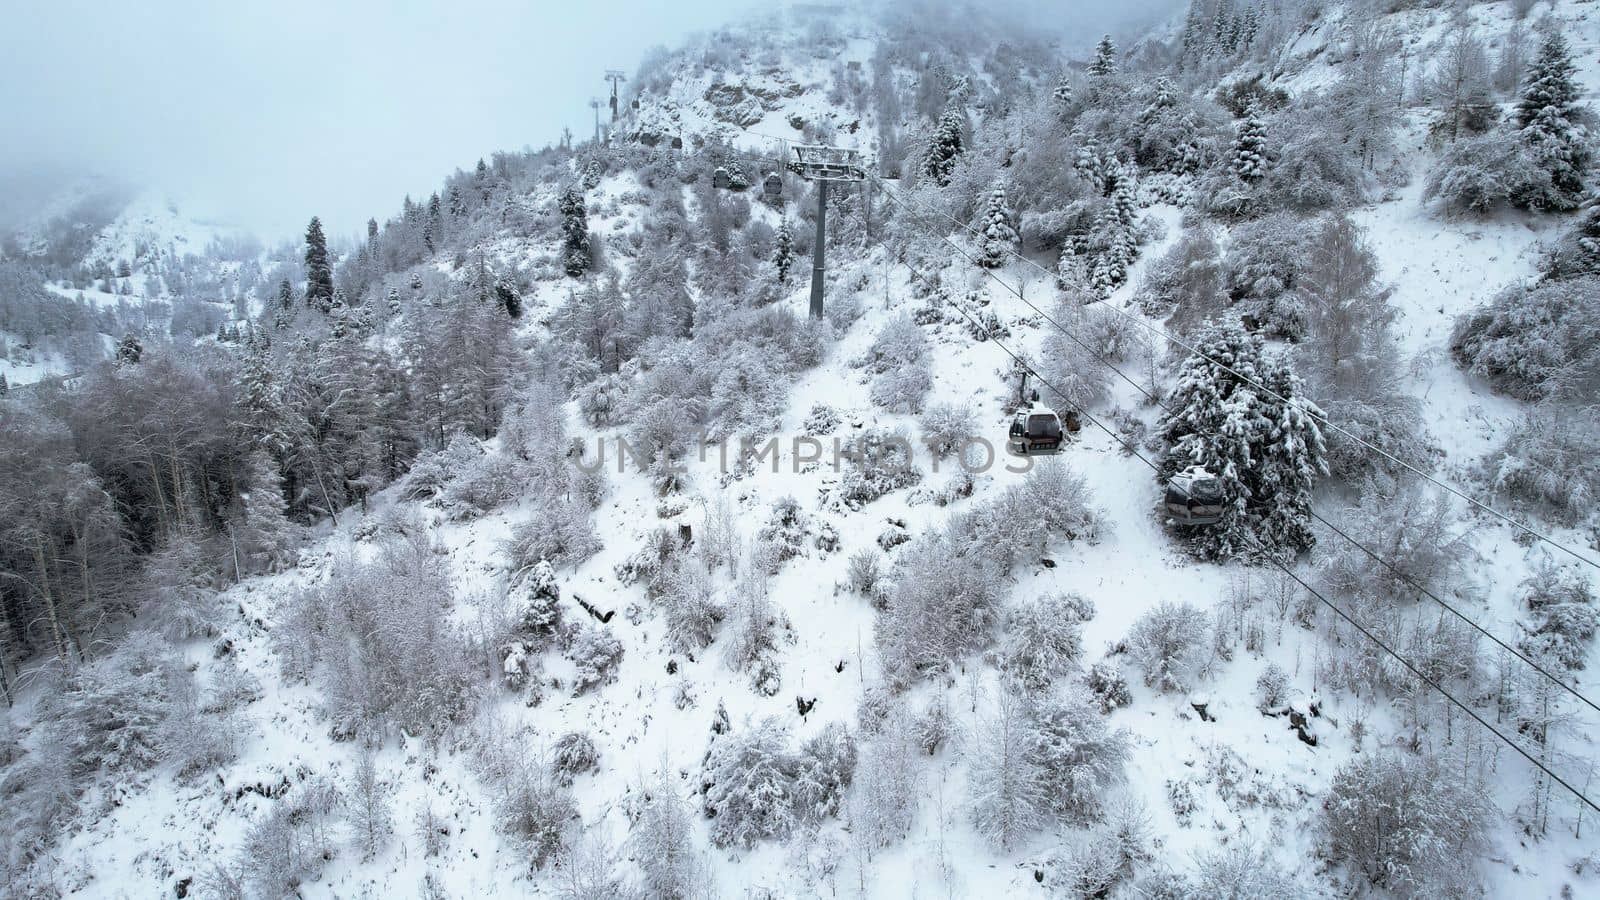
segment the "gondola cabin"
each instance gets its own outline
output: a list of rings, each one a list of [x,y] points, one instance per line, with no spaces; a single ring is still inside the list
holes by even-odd
[[[1191,466],[1171,477],[1167,483],[1165,502],[1166,513],[1171,524],[1185,526],[1208,526],[1220,523],[1225,503],[1225,496],[1221,480],[1202,466]]]
[[[763,191],[765,196],[769,199],[776,200],[781,198],[783,194],[783,183],[782,178],[777,172],[770,172],[765,177],[763,181]]]
[[[718,166],[713,173],[713,188],[725,190],[730,189],[731,183],[731,177],[727,168]]]
[[[1059,453],[1064,442],[1064,438],[1061,420],[1054,411],[1046,407],[1035,405],[1017,412],[1010,427],[1007,443],[1007,452],[1021,456],[1046,455]]]

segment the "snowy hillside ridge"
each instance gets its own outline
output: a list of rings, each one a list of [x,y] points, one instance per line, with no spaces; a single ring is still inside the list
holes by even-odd
[[[0,386],[0,897],[1114,897],[1576,897],[1600,893],[1594,838],[1599,569],[1600,223],[1590,104],[1600,81],[1600,14],[1590,2],[1468,4],[1198,1],[1146,35],[1070,46],[940,4],[788,5],[783,15],[715,31],[643,62],[603,138],[484,157],[340,245],[314,217],[296,246],[218,241],[151,194],[82,240],[0,264],[0,373],[78,372],[61,385]],[[819,193],[786,159],[797,142],[862,150],[864,172],[827,193],[823,317],[808,319]],[[1222,500],[1179,492],[1189,467],[1203,467]]]

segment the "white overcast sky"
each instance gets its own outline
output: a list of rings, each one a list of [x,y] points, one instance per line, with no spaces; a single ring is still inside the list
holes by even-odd
[[[388,0],[0,0],[0,176],[36,171],[97,172],[164,188],[195,214],[231,221],[273,238],[290,236],[318,213],[334,234],[354,235],[370,215],[382,219],[396,210],[403,194],[426,195],[450,172],[492,152],[553,143],[565,124],[577,131],[592,118],[585,101],[604,92],[603,71],[610,66],[632,72],[645,50],[736,19],[772,0],[527,0]],[[1057,21],[1081,14],[1089,0],[1019,3]],[[1176,0],[1125,0],[1096,10],[1103,16],[1120,7],[1174,4]]]

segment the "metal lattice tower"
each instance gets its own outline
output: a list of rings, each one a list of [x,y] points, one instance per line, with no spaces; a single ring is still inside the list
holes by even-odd
[[[612,120],[615,121],[619,115],[619,104],[618,85],[626,79],[624,71],[613,69],[607,69],[604,78],[611,83],[610,105]]]
[[[824,295],[826,208],[828,185],[835,182],[845,183],[865,181],[866,173],[860,152],[850,149],[819,145],[797,145],[793,147],[794,160],[787,164],[790,171],[817,185],[818,204],[816,218],[816,232],[813,251],[813,269],[810,298],[810,317],[821,319],[824,311]]]

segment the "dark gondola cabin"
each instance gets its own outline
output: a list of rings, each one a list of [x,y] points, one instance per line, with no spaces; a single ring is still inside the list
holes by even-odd
[[[723,167],[717,167],[713,174],[713,187],[717,189],[729,189],[731,185],[731,177],[727,168]]]
[[[1032,406],[1017,413],[1011,424],[1007,444],[1008,452],[1021,456],[1044,455],[1060,453],[1064,440],[1061,421],[1054,411],[1042,406]]]
[[[783,189],[783,184],[781,176],[775,172],[771,172],[766,175],[763,182],[763,190],[766,197],[770,199],[778,199],[782,197]]]
[[[1165,502],[1166,513],[1171,524],[1186,526],[1205,526],[1217,524],[1221,519],[1225,503],[1225,498],[1221,480],[1207,471],[1203,466],[1191,466],[1170,478],[1167,483]]]

